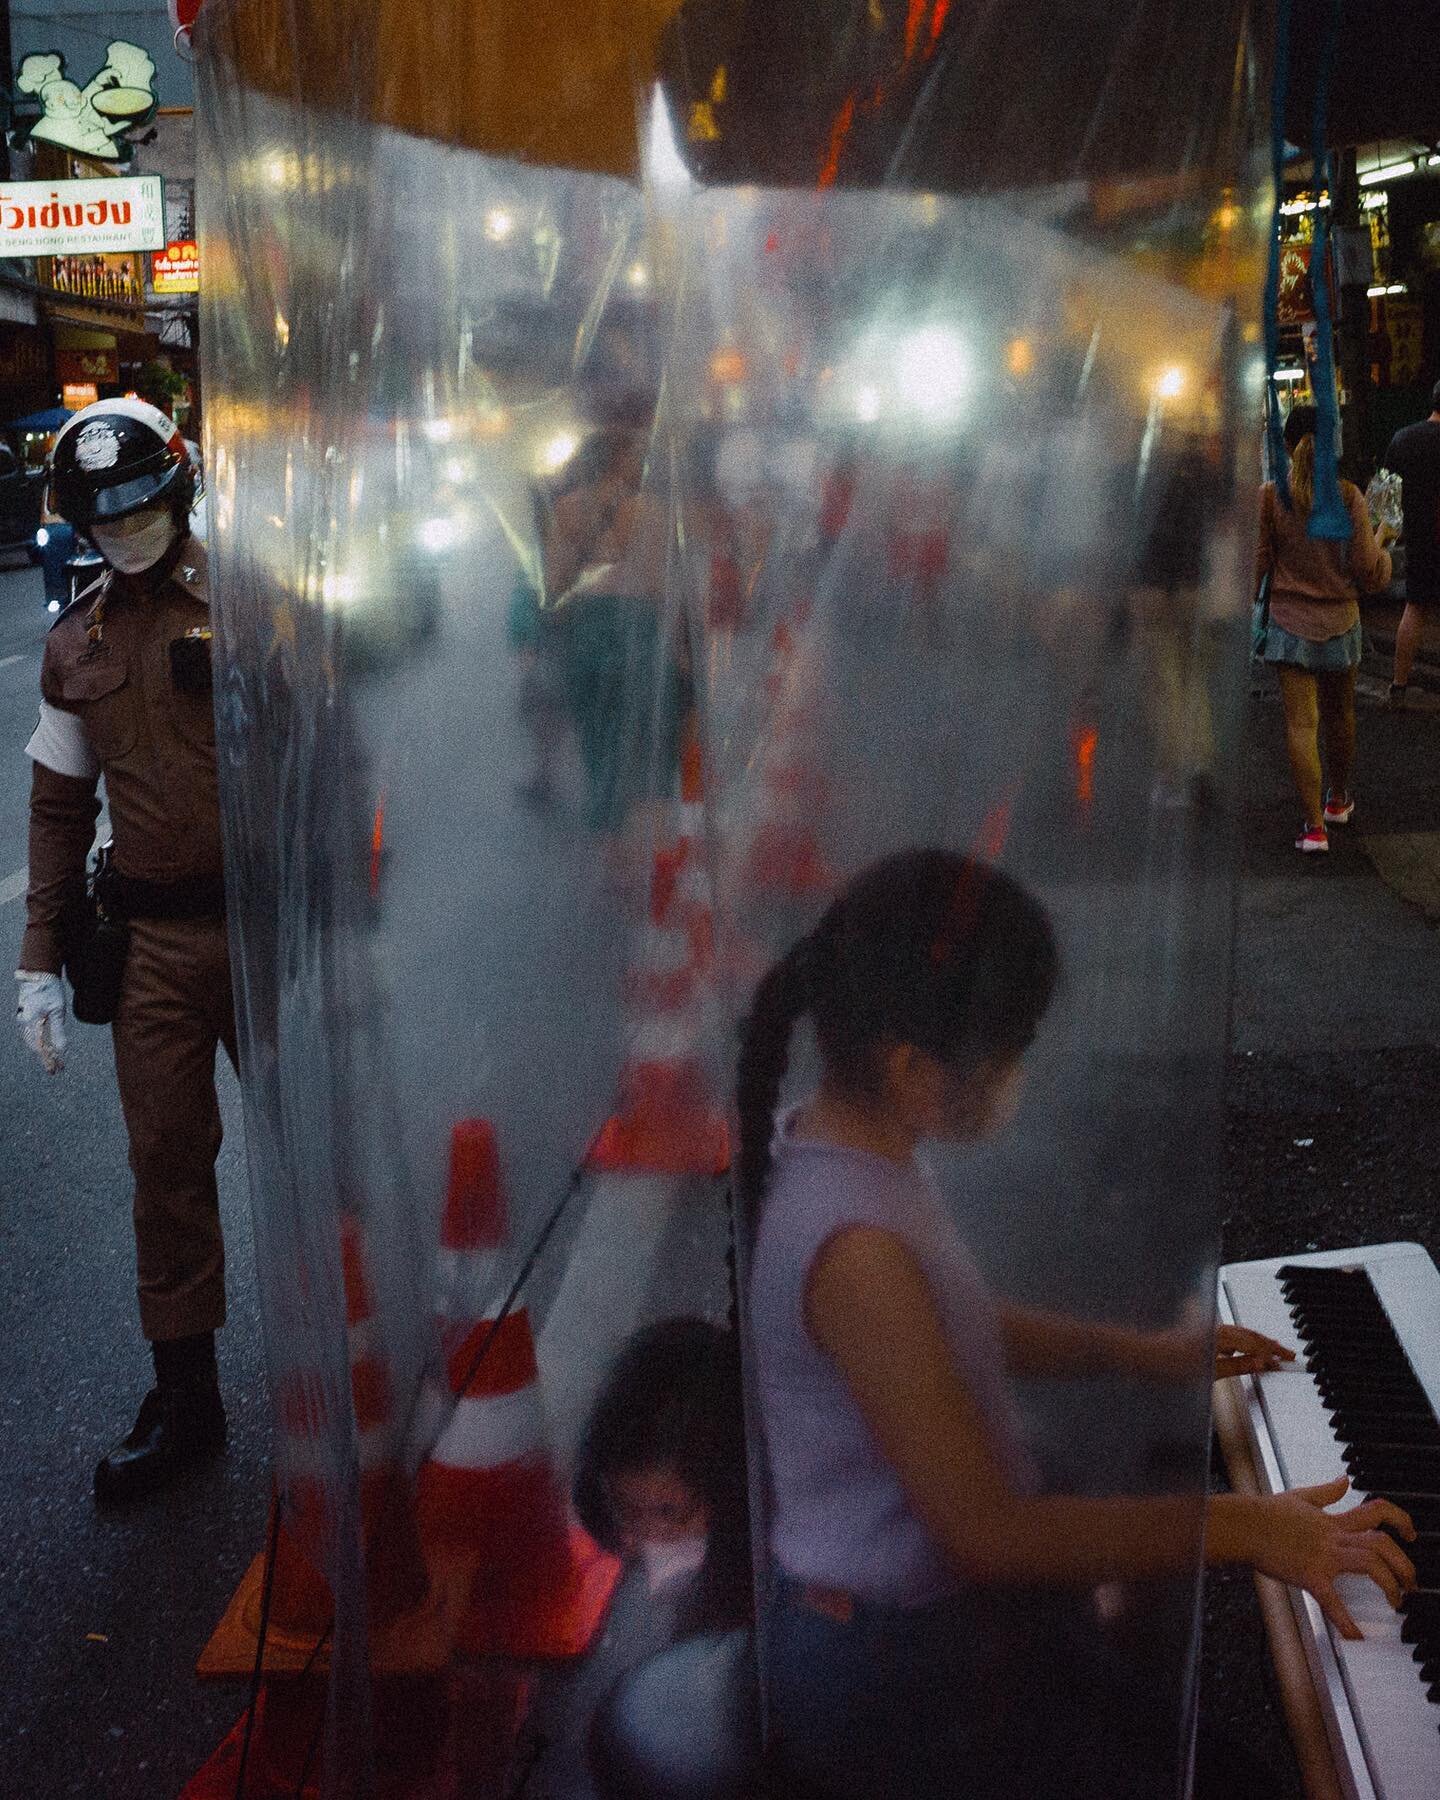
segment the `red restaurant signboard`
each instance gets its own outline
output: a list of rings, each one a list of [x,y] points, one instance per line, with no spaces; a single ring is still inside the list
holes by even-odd
[[[170,242],[165,250],[154,253],[152,257],[152,284],[155,293],[194,293],[200,291],[198,243],[192,241]]]

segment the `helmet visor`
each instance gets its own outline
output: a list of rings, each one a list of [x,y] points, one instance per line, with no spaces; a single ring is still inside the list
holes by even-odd
[[[177,464],[162,472],[147,472],[130,480],[92,490],[85,496],[88,503],[86,523],[117,519],[165,499],[176,486],[181,466]]]

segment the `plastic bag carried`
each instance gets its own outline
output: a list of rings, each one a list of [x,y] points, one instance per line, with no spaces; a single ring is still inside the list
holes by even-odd
[[[675,4],[382,7],[362,33],[337,10],[213,0],[198,30],[218,719],[253,1203],[277,1442],[273,1529],[202,1668],[260,1685],[214,1768],[264,1793],[581,1796],[958,1791],[1013,1792],[1004,1746],[1085,1746],[1068,1792],[1183,1792],[1192,1713],[1220,1067],[1224,1038],[1244,508],[1235,495],[1257,294],[1256,59],[1243,12],[1151,3],[1001,16],[961,6]],[[1017,1495],[1161,1495],[1178,1550],[1161,1577],[965,1562],[924,1507],[844,1345],[810,1330],[809,1281],[830,1237],[885,1224],[859,1116],[884,1126],[883,1084],[840,1126],[806,1023],[819,993],[858,1070],[901,1041],[951,1068],[963,1091],[925,1133],[900,1249],[943,1317],[946,1347]],[[968,971],[983,920],[1003,945],[995,1049],[1028,1064],[1017,1118],[949,1045],[929,982]],[[792,1085],[736,1089],[736,1057],[762,1034],[766,971],[799,950]],[[1016,1386],[999,1353],[1028,1306],[1074,1320],[1078,1382]],[[833,1152],[848,1171],[804,1201],[804,1162]],[[881,1384],[910,1392],[908,1321]]]

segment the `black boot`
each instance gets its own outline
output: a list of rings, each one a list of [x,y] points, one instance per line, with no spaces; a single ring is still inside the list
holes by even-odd
[[[102,1506],[123,1504],[149,1495],[174,1482],[189,1467],[225,1447],[226,1419],[218,1385],[212,1333],[153,1344],[157,1383],[143,1401],[134,1428],[97,1465],[94,1481],[95,1500]]]

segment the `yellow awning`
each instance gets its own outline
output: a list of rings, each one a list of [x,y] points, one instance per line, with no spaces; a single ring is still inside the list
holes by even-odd
[[[532,162],[631,177],[638,169],[637,99],[655,79],[660,38],[682,0],[527,0],[523,6],[488,0],[310,0],[300,9],[290,0],[213,0],[202,12],[196,42],[201,55],[219,55],[243,85],[311,106],[460,146]]]

